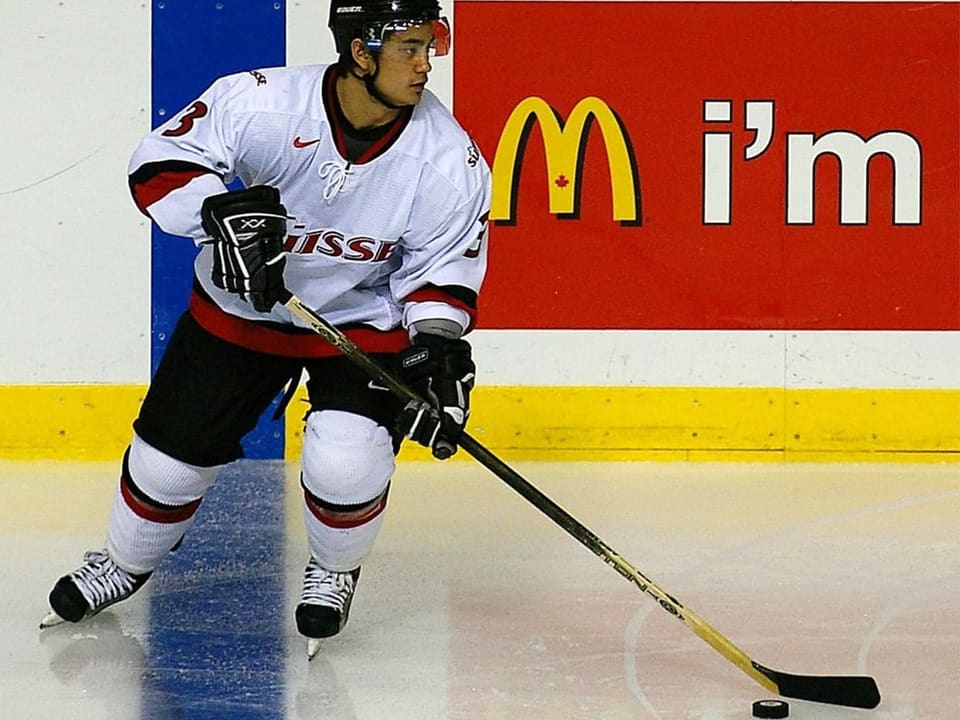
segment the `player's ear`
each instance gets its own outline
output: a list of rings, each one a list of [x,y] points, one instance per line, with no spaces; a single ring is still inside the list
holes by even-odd
[[[374,61],[373,57],[362,40],[356,38],[351,41],[351,52],[353,60],[359,70],[359,75],[363,76],[374,71]]]

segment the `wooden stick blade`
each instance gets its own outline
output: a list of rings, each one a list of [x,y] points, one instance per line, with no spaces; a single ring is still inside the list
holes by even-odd
[[[870,676],[823,676],[795,675],[770,669],[753,662],[754,668],[775,683],[781,696],[820,703],[867,709],[873,709],[879,705],[881,698],[877,682]]]

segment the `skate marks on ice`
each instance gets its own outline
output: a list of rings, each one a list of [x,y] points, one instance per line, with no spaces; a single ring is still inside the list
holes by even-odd
[[[293,615],[284,595],[285,463],[270,461],[243,461],[227,466],[205,498],[194,525],[179,549],[170,555],[151,580],[150,615],[147,643],[148,660],[157,684],[185,710],[187,718],[209,717],[210,712],[236,720],[283,720],[286,652],[283,635]]]
[[[870,715],[878,720],[908,720],[939,715],[947,705],[960,711],[960,693],[957,689],[956,658],[960,652],[960,603],[955,592],[943,592],[960,584],[960,469],[948,466],[796,466],[748,467],[744,473],[771,474],[789,503],[766,506],[765,515],[774,525],[759,522],[737,542],[709,548],[708,554],[678,569],[664,581],[690,607],[704,615],[758,661],[809,674],[845,673],[876,676],[883,696],[880,707]],[[625,629],[624,664],[627,687],[650,719],[666,720],[690,687],[690,679],[677,688],[676,670],[683,666],[695,680],[708,718],[738,717],[743,703],[730,703],[731,690],[740,690],[742,698],[759,694],[692,639],[681,637],[653,604],[638,608]],[[860,717],[861,712],[792,700],[792,717],[835,719]]]
[[[30,558],[11,568],[9,556],[0,568],[4,586],[26,588],[15,608],[11,639],[20,648],[6,657],[0,685],[0,716],[36,720],[110,718],[114,720],[179,720],[228,716],[233,720],[284,718],[285,666],[284,625],[293,618],[283,596],[284,550],[284,463],[242,462],[228,468],[207,495],[185,543],[167,558],[140,593],[79,624],[65,623],[41,631],[27,632],[25,617],[45,608],[47,593],[59,574],[77,561],[85,549],[101,547],[116,467],[72,465],[70,472],[83,479],[57,491],[81,497],[95,483],[104,512],[92,508],[85,521],[64,505],[63,536],[50,516],[41,521],[47,535],[25,539],[22,533],[13,544],[30,552]],[[37,677],[36,662],[49,663],[50,674]],[[22,497],[24,507],[34,506],[34,492],[26,491]],[[23,531],[14,521],[10,527]]]
[[[670,616],[487,472],[468,463],[400,465],[382,535],[366,564],[345,633],[326,641],[310,664],[292,618],[306,557],[296,467],[252,461],[241,463],[213,487],[185,544],[137,595],[79,626],[63,625],[38,633],[35,624],[52,583],[88,549],[102,544],[105,513],[115,480],[113,466],[94,480],[77,464],[56,479],[59,496],[81,497],[95,482],[100,497],[80,512],[55,498],[44,505],[36,469],[0,490],[8,504],[0,534],[11,551],[0,555],[6,647],[0,650],[0,716],[36,720],[170,720],[231,718],[381,720],[470,720],[507,717],[598,720],[729,720],[749,716],[749,703],[763,692]],[[866,672],[876,677],[885,697],[871,720],[918,720],[958,706],[955,659],[960,651],[959,547],[960,475],[955,467],[585,464],[530,464],[517,469],[638,567],[762,662],[797,673]],[[791,702],[791,716],[801,720],[856,720],[863,712]]]
[[[115,612],[106,611],[77,625],[62,625],[41,634],[41,643],[49,653],[49,671],[72,696],[82,698],[82,704],[75,705],[76,713],[65,712],[61,717],[96,718],[96,708],[106,717],[122,720],[178,720],[186,716],[177,696],[166,691],[159,682],[157,669],[151,667],[144,645],[134,633],[125,630]],[[39,713],[29,717],[55,718],[52,695],[47,695],[46,702],[38,698]]]

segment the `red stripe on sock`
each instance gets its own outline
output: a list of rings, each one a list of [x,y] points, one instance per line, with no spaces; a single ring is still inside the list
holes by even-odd
[[[139,517],[145,520],[163,524],[170,524],[182,522],[192,517],[199,507],[202,499],[198,499],[184,506],[164,508],[149,504],[137,497],[129,487],[129,481],[122,477],[120,484],[120,490],[124,503]]]
[[[386,492],[378,498],[362,508],[345,512],[322,507],[305,494],[305,504],[313,516],[324,525],[337,529],[347,529],[361,526],[369,522],[382,513],[386,506],[387,501]]]

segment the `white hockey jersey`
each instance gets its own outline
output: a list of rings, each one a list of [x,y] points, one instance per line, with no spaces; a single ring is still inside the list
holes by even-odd
[[[398,349],[397,331],[422,318],[452,318],[468,329],[475,321],[476,301],[486,270],[490,169],[473,141],[437,98],[426,90],[419,104],[406,110],[355,163],[347,162],[343,121],[336,108],[335,67],[317,65],[259,70],[222,77],[189,106],[145,138],[134,152],[129,169],[131,190],[138,207],[168,233],[192,238],[200,247],[195,266],[196,282],[190,310],[202,325],[225,339],[259,350],[298,356],[324,354],[321,343],[303,337],[301,322],[279,304],[268,314],[257,313],[249,303],[211,283],[212,250],[201,227],[200,210],[204,197],[226,191],[225,184],[238,178],[246,186],[269,185],[277,188],[289,215],[284,278],[287,288],[333,324],[345,328],[362,328],[353,339],[369,351]],[[394,338],[386,344],[373,340],[379,331]]]

